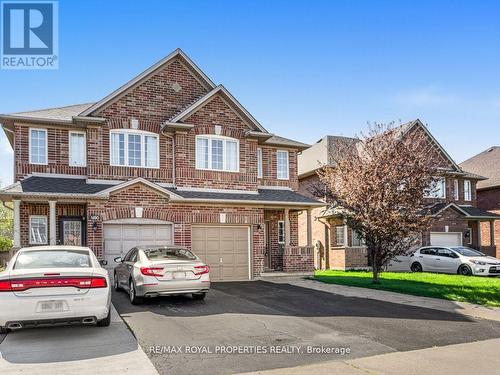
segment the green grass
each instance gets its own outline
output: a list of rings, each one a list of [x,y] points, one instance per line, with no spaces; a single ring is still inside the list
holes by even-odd
[[[372,272],[362,271],[316,271],[314,278],[319,281],[327,283],[359,287],[390,291],[413,295],[465,302],[496,307],[500,307],[500,278],[480,277],[469,277],[456,275],[425,273],[407,273],[385,272],[380,275],[380,284],[372,284]]]

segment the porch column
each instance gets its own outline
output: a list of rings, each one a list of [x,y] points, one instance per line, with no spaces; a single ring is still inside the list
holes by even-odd
[[[17,249],[21,248],[21,238],[20,217],[20,208],[21,200],[13,200],[13,207],[14,213],[13,218],[14,224],[14,231],[13,236],[14,234],[13,248]]]
[[[285,247],[286,247],[290,246],[290,226],[289,213],[289,209],[285,209],[284,212],[285,233]]]
[[[56,245],[56,201],[48,201],[49,205],[49,244],[52,245]]]
[[[312,246],[312,209],[308,208],[310,209],[307,209],[307,246],[310,247]]]
[[[495,246],[495,222],[494,220],[490,220],[490,246]]]

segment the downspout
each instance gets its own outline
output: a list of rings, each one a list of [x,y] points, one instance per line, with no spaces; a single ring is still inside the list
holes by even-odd
[[[175,136],[173,135],[166,134],[166,133],[162,131],[162,134],[168,138],[172,140],[172,179],[173,187],[176,188],[176,170],[175,151]]]
[[[2,201],[2,203],[3,207],[4,207],[10,210],[10,211],[14,211],[13,208],[9,207],[10,206],[7,206],[5,201]]]
[[[329,229],[329,227],[327,223],[321,220],[323,219],[319,217],[315,218],[321,223],[324,225],[325,229],[325,269],[330,269],[330,234],[328,233]]]

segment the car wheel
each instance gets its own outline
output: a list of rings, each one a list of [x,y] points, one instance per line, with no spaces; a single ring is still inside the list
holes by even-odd
[[[410,268],[412,272],[422,272],[423,270],[422,265],[418,262],[414,262],[411,266]]]
[[[192,296],[193,299],[196,300],[201,300],[205,299],[206,295],[206,293],[193,293]]]
[[[133,305],[137,305],[142,303],[142,298],[137,296],[135,286],[133,280],[131,279],[129,283],[129,295],[130,301]]]
[[[458,274],[465,276],[471,276],[472,274],[472,270],[468,265],[462,264],[458,269]]]
[[[110,326],[111,318],[111,308],[108,313],[107,317],[97,322],[97,326],[100,327],[106,327]]]
[[[114,273],[114,287],[115,291],[119,291],[121,289],[119,285],[118,279],[116,273]]]

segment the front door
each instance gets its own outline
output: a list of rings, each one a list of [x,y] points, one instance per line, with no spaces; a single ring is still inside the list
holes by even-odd
[[[85,241],[84,220],[80,217],[63,217],[60,220],[59,243],[63,245],[78,246],[85,246]]]

